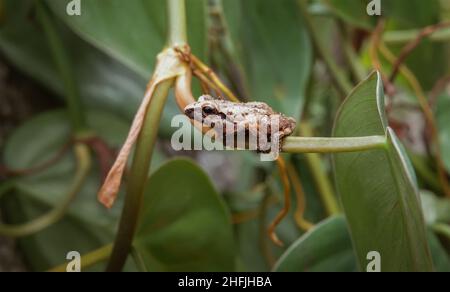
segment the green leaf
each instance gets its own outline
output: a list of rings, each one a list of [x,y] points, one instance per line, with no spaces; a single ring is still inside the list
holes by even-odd
[[[240,1],[223,1],[225,12],[233,39],[239,52],[241,63],[245,65],[251,92],[250,99],[264,101],[279,111],[297,118],[300,114],[303,105],[307,83],[309,79],[312,66],[312,48],[311,43],[295,0],[280,1],[275,6],[272,0],[252,0]]]
[[[345,220],[342,216],[330,218],[321,223],[300,238],[293,244],[287,250],[279,260],[275,266],[273,271],[282,272],[345,272],[357,270],[356,259],[353,251]]]
[[[234,214],[254,214],[251,219],[245,220],[234,225],[238,245],[239,255],[246,272],[264,272],[269,271],[272,267],[268,264],[285,252],[286,248],[301,236],[303,232],[298,226],[294,219],[295,206],[297,201],[294,191],[292,189],[292,199],[293,205],[288,216],[279,224],[276,231],[278,236],[283,242],[285,246],[281,248],[273,243],[268,236],[267,231],[267,227],[277,215],[283,207],[284,201],[282,196],[283,190],[281,184],[275,180],[271,183],[272,179],[269,176],[266,181],[267,185],[258,185],[258,187],[252,187],[248,185],[246,191],[242,190],[236,192],[226,193],[227,203]],[[320,222],[325,216],[322,204],[315,188],[314,181],[305,160],[301,157],[295,157],[299,159],[293,160],[293,165],[297,169],[302,185],[305,194],[306,206],[304,217],[310,222]],[[278,169],[266,170],[271,172],[273,177],[278,177]],[[261,167],[265,164],[255,165],[253,162],[253,167]],[[267,187],[270,187],[270,195],[268,192]],[[246,164],[252,163],[247,160]]]
[[[180,159],[171,161],[164,165],[151,176],[146,186],[142,217],[139,230],[134,243],[138,256],[144,264],[147,270],[152,271],[234,271],[236,261],[230,216],[222,200],[218,195],[206,174],[197,166],[188,160]]]
[[[33,271],[44,271],[50,268],[65,262],[67,253],[75,250],[83,254],[91,251],[109,241],[111,236],[101,229],[95,227],[91,228],[87,225],[74,218],[69,216],[35,235],[20,239],[18,241],[21,253],[27,264],[27,268]],[[2,210],[8,223],[15,224],[19,224],[41,215],[48,211],[48,206],[19,193],[13,193],[9,196],[6,196],[2,202]],[[94,267],[93,271],[101,271],[101,267]]]
[[[70,0],[47,0],[53,11],[77,33],[87,41],[126,65],[135,72],[148,80],[153,69],[157,55],[163,48],[166,42],[167,29],[166,22],[166,0],[147,1],[143,0],[109,0],[108,2],[92,0],[82,1],[82,15],[77,17],[69,16],[66,12],[66,7]],[[187,23],[189,42],[194,53],[204,59],[207,46],[206,35],[206,9],[204,0],[190,0],[187,6]]]
[[[132,120],[145,92],[148,76],[143,77],[84,41],[67,28],[62,22],[57,20],[58,28],[68,53],[81,93],[84,106],[91,108],[99,108],[111,111]],[[21,1],[5,0],[6,10],[15,12],[9,14],[5,24],[0,27],[0,49],[11,62],[21,70],[54,92],[61,98],[65,95],[60,76],[56,69],[45,38],[42,34],[39,23],[30,20],[29,16],[32,2],[27,0]],[[171,136],[173,129],[170,124],[172,116],[180,112],[173,98],[170,98],[163,114],[160,130],[160,135]]]
[[[376,23],[377,18],[367,14],[367,7],[371,0],[323,0],[326,4],[339,18],[348,23],[361,28],[369,30],[373,28]]]
[[[448,254],[441,244],[437,236],[431,230],[428,230],[428,240],[430,247],[434,264],[435,264],[435,268],[437,272],[450,272],[450,259]]]
[[[288,249],[275,266],[274,271],[285,272],[302,272],[306,271],[315,272],[349,272],[357,270],[357,259],[354,253],[350,236],[345,219],[339,216],[330,218],[319,224],[312,230],[300,238],[293,244]],[[449,271],[450,267],[450,262],[449,257],[437,238],[431,230],[428,230],[427,237],[430,246],[432,257],[435,263],[436,271],[443,272]],[[384,262],[382,257],[381,265],[383,268]]]
[[[113,111],[131,120],[144,94],[147,81],[124,66],[99,51],[79,38],[58,21],[58,28],[68,53],[80,89],[83,102],[87,107],[100,108]],[[32,1],[23,1],[5,0],[7,15],[6,21],[0,28],[0,50],[18,68],[60,96],[64,96],[64,90],[60,76],[56,69],[46,40],[37,21],[29,19],[29,14],[33,11],[30,9]]]
[[[425,190],[421,191],[421,196],[422,206],[426,223],[430,226],[436,223],[441,222],[450,222],[450,200],[447,198],[439,198],[434,194]]]
[[[118,218],[121,210],[122,197],[113,210],[107,210],[97,202],[96,194],[100,186],[101,180],[96,162],[96,157],[92,156],[93,168],[83,187],[72,204],[63,220],[43,231],[33,236],[21,240],[27,248],[25,252],[32,266],[39,270],[47,269],[64,261],[63,251],[77,250],[82,253],[91,251],[104,244],[112,242]],[[72,138],[70,124],[65,111],[59,110],[42,114],[29,121],[15,131],[8,140],[5,146],[4,157],[5,164],[12,169],[24,169],[32,167],[46,161],[52,157]],[[10,217],[13,223],[25,222],[33,219],[59,204],[63,199],[72,180],[75,169],[75,162],[72,152],[68,151],[60,161],[45,170],[33,175],[18,178],[14,180],[14,199],[18,199],[18,204],[13,211],[23,213],[19,218]],[[122,120],[108,113],[97,111],[89,111],[88,116],[88,123],[110,147],[117,147],[121,145],[128,131],[128,124]],[[37,252],[39,260],[34,261]]]
[[[26,169],[49,160],[71,139],[71,128],[65,111],[58,110],[39,115],[16,130],[7,142],[4,153],[6,165],[12,169]],[[60,161],[43,171],[35,175],[22,177],[15,180],[15,188],[20,192],[48,206],[54,206],[64,198],[65,191],[71,182],[75,167],[75,162],[72,152],[68,151]],[[99,205],[96,200],[96,192],[99,187],[100,178],[98,174],[99,169],[93,169],[88,180],[68,213],[93,225],[105,228],[112,224],[111,219],[112,214]],[[108,145],[120,146],[128,130],[127,124],[111,115],[104,112],[88,112],[88,121],[90,126],[99,133]],[[120,208],[115,208],[114,217],[119,215]],[[114,226],[109,226],[111,232]]]
[[[386,128],[383,87],[380,75],[373,73],[354,90],[342,105],[335,122],[334,137],[352,137],[376,135],[386,135],[386,144],[385,149],[356,153],[344,153],[334,155],[335,171],[336,180],[360,266],[364,267],[366,263],[366,256],[371,251],[376,251],[381,254],[383,271],[429,271],[433,269],[429,249],[426,239],[425,226],[413,170],[407,157],[394,133],[390,128]]]

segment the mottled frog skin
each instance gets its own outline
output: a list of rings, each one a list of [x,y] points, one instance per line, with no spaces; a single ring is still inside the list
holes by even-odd
[[[237,103],[225,100],[216,99],[208,95],[203,95],[195,102],[187,106],[184,110],[186,116],[195,121],[214,129],[218,135],[222,137],[225,146],[226,137],[245,135],[246,139],[246,149],[253,149],[263,153],[268,153],[273,151],[275,146],[275,151],[279,152],[282,139],[292,134],[295,128],[296,124],[295,120],[280,113],[274,112],[272,108],[262,102]],[[249,141],[257,141],[256,145],[249,145]]]

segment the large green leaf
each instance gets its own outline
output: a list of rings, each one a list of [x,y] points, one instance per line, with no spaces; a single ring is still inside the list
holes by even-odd
[[[156,56],[162,49],[166,43],[167,27],[166,8],[167,0],[130,0],[126,1],[120,0],[110,0],[106,1],[90,0],[82,1],[82,15],[77,17],[69,16],[66,12],[66,7],[70,0],[47,0],[55,13],[61,17],[72,29],[89,42],[124,63],[136,72],[140,73],[145,78],[149,78],[154,66]],[[187,23],[189,42],[194,53],[203,58],[207,49],[206,32],[206,13],[205,0],[190,0],[187,6]]]
[[[92,156],[93,168],[83,187],[72,204],[63,220],[40,233],[22,240],[27,258],[32,266],[39,270],[46,269],[65,261],[65,257],[61,254],[72,250],[76,250],[82,253],[91,251],[97,248],[102,244],[110,243],[114,238],[114,234],[122,203],[120,199],[115,209],[108,211],[97,202],[96,194],[100,186],[101,179],[94,155]],[[7,166],[12,169],[25,169],[39,164],[54,156],[63,145],[71,140],[71,128],[65,111],[58,110],[39,115],[17,129],[8,140],[5,146],[4,159]],[[73,153],[69,152],[58,162],[38,174],[18,178],[14,180],[14,197],[20,204],[14,207],[14,213],[11,219],[14,223],[18,223],[31,220],[46,212],[57,205],[62,201],[73,178],[75,167]],[[88,112],[88,124],[112,147],[117,147],[121,145],[128,131],[128,126],[126,122],[110,114],[97,111]],[[16,217],[16,212],[23,214]],[[156,163],[162,159],[155,159]]]
[[[308,79],[310,75],[312,64],[312,50],[311,43],[295,0],[278,1],[276,6],[271,0],[249,0],[243,1],[235,0],[223,1],[226,16],[230,25],[233,39],[239,52],[240,58],[237,62],[244,64],[248,77],[251,93],[250,99],[265,101],[276,109],[294,117],[298,117],[302,108]]]
[[[56,22],[59,28],[60,35],[63,39],[66,48],[80,89],[84,104],[90,107],[99,107],[106,110],[112,110],[131,119],[135,112],[144,93],[147,80],[140,76],[96,49],[80,39],[69,30],[60,22]],[[23,1],[5,0],[7,14],[6,21],[0,28],[0,49],[5,56],[21,70],[46,86],[60,96],[64,96],[63,82],[55,67],[47,42],[38,22],[34,19],[30,19],[32,1]]]
[[[236,261],[230,216],[222,200],[218,195],[206,174],[195,164],[187,160],[180,159],[171,161],[164,165],[151,176],[146,186],[145,199],[140,227],[134,244],[138,255],[148,271],[234,271]]]
[[[432,271],[432,263],[426,237],[423,217],[417,188],[414,173],[407,157],[393,131],[387,127],[384,111],[384,98],[382,81],[379,74],[373,73],[354,90],[342,105],[335,122],[334,137],[354,137],[376,135],[386,135],[386,144],[384,149],[355,153],[346,153],[334,155],[336,181],[350,229],[351,234],[361,268],[366,266],[366,255],[371,251],[376,251],[381,254],[383,271]]]
[[[349,272],[357,270],[357,259],[354,253],[350,236],[344,217],[334,217],[324,221],[318,225],[312,230],[300,238],[293,244],[288,249],[275,266],[274,271],[297,272],[301,272],[305,271],[316,272],[330,271]],[[447,272],[450,268],[450,261],[446,252],[432,231],[428,229],[427,239],[429,243],[433,260],[437,271],[442,272]],[[381,264],[383,267],[384,263],[381,259]]]
[[[135,113],[144,94],[148,76],[144,77],[131,70],[113,58],[98,50],[81,39],[71,31],[60,21],[56,21],[60,34],[63,40],[80,89],[84,106],[91,108],[99,108],[112,111],[131,120]],[[11,62],[21,70],[53,91],[61,98],[65,95],[62,81],[60,75],[56,69],[46,40],[37,21],[27,17],[31,13],[32,1],[27,0],[21,1],[5,0],[6,9],[9,13],[5,23],[0,29],[0,49]],[[179,111],[174,99],[170,98],[164,111],[160,129],[162,134],[168,136],[174,131],[170,126],[171,118]]]
[[[443,246],[441,244],[437,236],[432,232],[434,231],[430,230],[428,232],[428,240],[430,247],[434,264],[435,266],[436,271],[441,272],[450,272],[450,258],[447,252]]]
[[[345,272],[357,270],[356,259],[348,232],[344,217],[333,217],[316,226],[313,230],[312,230],[301,237],[293,244],[289,248],[276,264],[274,271],[283,272],[329,272],[336,271]]]
[[[355,26],[365,29],[369,29],[373,28],[376,23],[377,18],[367,14],[367,6],[371,0],[323,0],[331,9],[337,16],[346,22]]]

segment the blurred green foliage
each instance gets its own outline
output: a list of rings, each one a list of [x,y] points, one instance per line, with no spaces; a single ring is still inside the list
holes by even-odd
[[[323,206],[320,180],[316,171],[301,154],[285,156],[299,174],[306,197],[306,218],[318,225],[307,234],[298,228],[293,217],[294,209],[276,231],[286,245],[282,248],[276,246],[267,238],[266,227],[283,205],[280,178],[274,165],[260,162],[256,154],[242,152],[216,153],[209,157],[195,152],[196,163],[183,159],[168,160],[181,153],[173,153],[165,147],[173,130],[169,120],[179,111],[171,95],[165,109],[159,133],[159,145],[153,159],[139,231],[134,243],[135,248],[134,261],[129,260],[126,270],[190,271],[269,271],[352,271],[365,269],[362,253],[373,243],[387,252],[399,247],[397,239],[402,239],[401,257],[407,257],[406,264],[391,261],[385,269],[425,270],[408,261],[431,262],[429,256],[421,254],[429,247],[436,271],[450,270],[447,246],[430,230],[426,234],[416,188],[427,190],[433,202],[422,209],[426,218],[439,218],[426,223],[428,227],[438,222],[449,223],[448,217],[436,216],[448,202],[437,189],[431,194],[430,182],[418,171],[417,181],[407,179],[414,176],[407,157],[394,137],[385,156],[375,152],[337,155],[337,188],[332,190],[343,198],[344,216],[328,218]],[[214,0],[187,0],[187,25],[190,45],[194,54],[211,65],[225,81],[247,99],[267,102],[277,110],[311,124],[319,135],[331,135],[334,118],[343,99],[314,44],[296,0]],[[68,53],[91,128],[112,148],[120,147],[145,90],[158,54],[166,45],[167,23],[165,0],[82,0],[82,16],[67,16],[66,11],[67,0],[45,0]],[[96,163],[82,190],[62,221],[37,234],[19,240],[21,250],[31,270],[45,270],[63,262],[68,251],[75,250],[86,253],[113,241],[122,205],[121,201],[110,211],[102,209],[95,199],[102,177]],[[309,12],[320,34],[318,38],[346,78],[356,85],[360,80],[351,64],[356,62],[367,76],[373,69],[369,54],[370,38],[379,18],[366,15],[367,0],[310,0]],[[39,23],[36,19],[32,0],[3,0],[4,16],[0,23],[0,51],[10,64],[63,99],[65,95],[61,80]],[[1,206],[8,224],[28,221],[58,204],[71,180],[76,164],[70,150],[63,159],[38,174],[11,179],[13,190],[3,197]],[[3,161],[10,169],[23,169],[47,160],[72,138],[67,113],[62,109],[38,115],[15,130],[2,150]],[[400,37],[390,38],[387,44],[397,55],[405,44],[405,37],[426,26],[450,20],[448,0],[397,0],[382,2],[387,35]],[[438,80],[449,74],[449,38],[425,39],[405,61],[428,94]],[[377,88],[365,83],[366,88],[353,108],[343,107],[347,121],[337,121],[335,134],[345,136],[385,134],[387,124],[380,125],[380,112],[385,111],[384,102],[377,103]],[[434,106],[445,165],[450,173],[450,93],[442,89]],[[425,161],[426,170],[436,177],[430,153],[411,142],[408,135],[396,132],[408,150]],[[396,99],[406,96],[414,108],[419,107],[414,93],[401,76],[396,83]],[[319,168],[326,180],[335,181],[330,157],[323,156]],[[415,120],[403,120],[410,130],[426,135]],[[216,13],[222,13],[221,31],[211,29]],[[383,73],[388,74],[392,68],[382,59]],[[345,46],[353,51],[351,63],[345,53]],[[213,47],[213,38],[227,45]],[[103,270],[103,265],[96,265],[92,270]],[[392,122],[389,111],[385,123]],[[411,257],[410,250],[421,250]],[[292,197],[295,208],[296,195],[293,190]],[[402,209],[397,204],[412,207]]]

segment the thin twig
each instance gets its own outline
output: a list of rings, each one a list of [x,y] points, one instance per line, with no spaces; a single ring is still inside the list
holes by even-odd
[[[196,57],[193,55],[191,55],[191,58],[194,65],[203,73],[210,77],[214,84],[216,84],[219,89],[232,101],[235,102],[239,102],[239,100],[234,94],[220,79],[215,73],[214,71]]]
[[[318,154],[312,153],[308,153],[304,155],[309,169],[313,176],[315,185],[317,189],[326,213],[328,216],[332,216],[336,215],[340,213],[340,209],[337,197],[334,191],[333,184],[330,180],[322,163],[322,157]],[[313,129],[308,122],[301,123],[299,128],[301,136],[306,137],[310,137],[314,136]]]
[[[91,165],[91,160],[89,150],[86,145],[79,143],[74,146],[74,150],[76,158],[77,169],[72,182],[62,202],[47,213],[31,221],[16,225],[0,224],[0,235],[11,237],[22,237],[34,234],[47,228],[58,221],[63,218],[74,199],[81,189],[89,172]]]
[[[13,176],[23,176],[32,175],[40,172],[49,168],[54,165],[64,157],[65,153],[69,150],[72,145],[72,141],[64,144],[62,148],[61,148],[49,159],[35,166],[29,168],[19,169],[11,169],[3,165],[0,165],[0,176],[10,177]]]
[[[287,165],[287,169],[290,176],[291,181],[293,185],[296,196],[296,210],[294,216],[295,221],[300,229],[306,232],[315,226],[315,225],[304,218],[304,212],[306,208],[306,200],[305,195],[301,181],[299,178],[299,175],[294,166],[289,162]]]
[[[369,51],[371,61],[374,68],[381,74],[385,90],[385,93],[389,96],[394,96],[396,91],[394,86],[383,72],[380,60],[378,54],[378,47],[379,47],[384,29],[385,23],[383,19],[380,19],[375,29],[372,34],[371,43]]]
[[[395,79],[398,74],[400,67],[411,53],[419,46],[423,39],[431,35],[437,31],[446,28],[450,26],[450,22],[446,22],[440,23],[426,27],[419,32],[415,39],[411,40],[409,43],[404,46],[397,59],[394,63],[392,72],[389,79],[393,83]]]
[[[439,133],[437,128],[437,124],[432,110],[429,104],[424,91],[416,77],[410,69],[404,64],[400,64],[399,71],[405,78],[408,82],[413,90],[418,100],[424,115],[426,123],[428,126],[434,148],[435,161],[438,172],[439,179],[446,196],[450,198],[450,186],[442,156]],[[395,55],[389,50],[382,40],[380,46],[380,51],[389,62],[394,63],[396,59]]]
[[[320,33],[315,25],[312,20],[307,8],[308,6],[308,0],[298,0],[297,2],[301,13],[305,22],[305,25],[309,32],[314,45],[317,51],[327,67],[335,83],[337,88],[342,96],[346,96],[353,88],[352,84],[349,80],[345,74],[339,67],[332,56],[322,43],[320,37]]]
[[[283,158],[281,156],[277,159],[277,163],[279,170],[283,186],[284,194],[284,204],[283,208],[277,215],[273,222],[269,225],[268,230],[269,235],[271,239],[275,244],[279,246],[283,246],[283,242],[279,239],[275,232],[276,227],[278,226],[281,221],[285,218],[289,211],[291,206],[291,195],[289,179],[287,173],[286,164]]]
[[[193,75],[199,79],[202,85],[203,84],[208,88],[213,90],[214,91],[217,98],[222,99],[223,99],[223,94],[217,85],[210,80],[201,72],[200,73],[197,69],[193,69],[195,70],[192,70]]]

